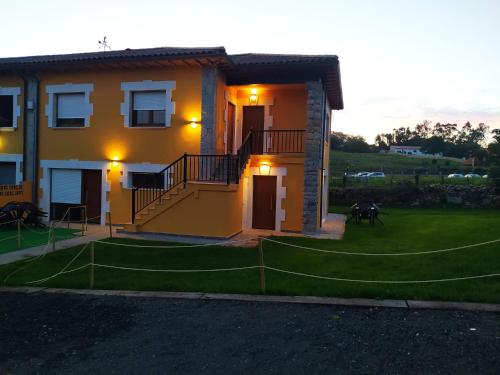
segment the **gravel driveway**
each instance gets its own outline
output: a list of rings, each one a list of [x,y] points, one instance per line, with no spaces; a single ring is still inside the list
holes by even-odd
[[[500,373],[500,315],[495,313],[377,308],[361,308],[273,303],[191,300],[51,294],[0,293],[0,374],[60,374],[352,374],[386,374],[496,374]]]

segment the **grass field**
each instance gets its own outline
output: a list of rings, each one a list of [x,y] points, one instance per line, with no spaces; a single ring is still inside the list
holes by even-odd
[[[345,171],[353,172],[370,171],[381,171],[391,174],[413,174],[413,170],[423,168],[429,169],[431,173],[438,174],[438,168],[442,168],[446,170],[454,171],[463,169],[462,165],[458,161],[436,158],[436,162],[434,165],[431,158],[422,158],[406,156],[394,154],[368,153],[348,153],[334,150],[331,154],[331,171],[334,176],[342,176]]]
[[[21,228],[21,249],[47,244],[48,240],[48,228],[29,228],[31,229]],[[2,254],[14,251],[19,250],[18,246],[17,229],[10,227],[0,229],[0,254]],[[62,228],[56,228],[56,241],[62,240],[74,237],[77,230]]]
[[[335,251],[382,253],[400,253],[414,251],[426,251],[459,246],[497,239],[500,222],[499,212],[494,210],[432,209],[386,209],[388,214],[382,217],[386,225],[353,224],[349,223],[343,240],[334,241],[287,237],[274,238],[284,242]],[[341,278],[372,280],[421,280],[451,278],[500,272],[500,243],[435,254],[403,256],[359,256],[315,252],[264,241],[264,257],[266,266],[299,272]],[[368,284],[314,279],[266,270],[266,293],[284,295],[304,295],[379,298],[398,298],[489,302],[500,303],[500,277],[441,283],[415,284]],[[258,265],[258,252],[256,248],[230,248],[215,246],[200,248],[183,248],[161,249],[120,247],[102,244],[95,244],[95,263],[151,269],[197,269],[226,268]],[[240,293],[259,293],[259,269],[208,273],[162,273],[95,268],[95,287],[102,289],[185,291]],[[47,277],[62,269],[79,251],[80,247],[50,254],[22,269],[8,279],[7,285],[24,285],[28,281]],[[89,268],[83,268],[77,272],[61,275],[40,284],[28,284],[54,287],[89,288]],[[25,265],[21,263],[0,266],[0,280]],[[82,266],[89,262],[89,251],[85,250],[70,268]],[[143,245],[153,242],[119,239],[113,242]]]

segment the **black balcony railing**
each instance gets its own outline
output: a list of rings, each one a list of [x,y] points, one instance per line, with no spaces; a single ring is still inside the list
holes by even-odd
[[[252,154],[276,154],[299,153],[304,153],[305,130],[251,130],[252,144]]]
[[[137,214],[161,199],[167,193],[181,184],[185,187],[188,181],[224,183],[239,183],[239,179],[245,168],[252,154],[281,154],[304,153],[304,130],[269,130],[255,131],[251,130],[243,141],[236,155],[193,155],[185,154],[162,170],[152,175],[139,186],[132,188],[132,222],[135,222]]]

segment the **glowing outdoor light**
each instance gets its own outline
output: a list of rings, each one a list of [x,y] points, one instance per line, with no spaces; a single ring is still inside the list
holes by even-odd
[[[199,122],[196,117],[192,117],[190,124],[189,124],[191,128],[196,129],[199,123]]]
[[[260,175],[270,175],[271,170],[271,166],[270,163],[266,162],[262,162],[259,166],[259,171]]]
[[[258,100],[259,98],[257,94],[258,93],[257,89],[250,89],[249,103],[252,105],[256,105],[258,104]]]

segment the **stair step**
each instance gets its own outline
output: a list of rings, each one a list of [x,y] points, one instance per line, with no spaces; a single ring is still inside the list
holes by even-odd
[[[125,231],[134,232],[138,232],[140,228],[140,225],[136,223],[128,223],[123,225]]]

